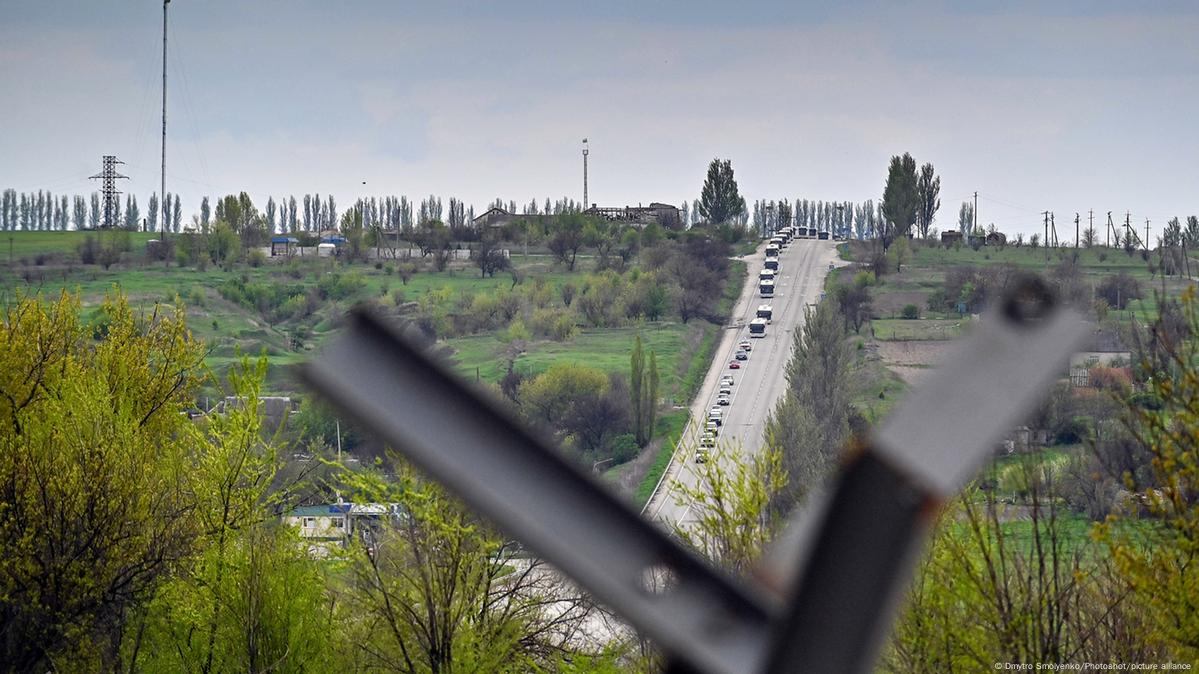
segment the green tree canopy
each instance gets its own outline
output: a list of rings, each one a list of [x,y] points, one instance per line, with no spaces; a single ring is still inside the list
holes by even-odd
[[[707,222],[716,225],[726,223],[738,216],[745,211],[745,202],[739,191],[730,160],[713,159],[709,166],[706,178],[701,193],[700,212]]]

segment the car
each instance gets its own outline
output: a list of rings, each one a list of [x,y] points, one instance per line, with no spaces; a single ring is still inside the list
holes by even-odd
[[[695,454],[695,463],[706,463],[708,456],[708,449],[706,446],[702,446],[697,448]]]
[[[741,367],[740,363],[735,360],[729,363],[729,369],[740,369]]]
[[[728,406],[731,402],[730,398],[726,395],[722,395],[717,398],[717,404],[721,406]]]
[[[705,423],[705,434],[710,434],[714,437],[717,437],[719,434],[719,424],[713,421],[709,421]]]
[[[701,438],[700,443],[700,447],[714,447],[716,443],[716,437],[717,437],[715,432],[705,432]]]
[[[743,340],[737,345],[740,349],[746,352],[752,351],[752,343],[747,340]]]
[[[735,382],[734,377],[730,374],[724,374],[721,378],[721,385],[732,386]]]
[[[718,396],[731,396],[732,390],[730,386],[724,385],[720,385],[717,392]]]
[[[748,353],[740,349],[734,356],[736,360],[740,361],[744,361],[748,359]]]

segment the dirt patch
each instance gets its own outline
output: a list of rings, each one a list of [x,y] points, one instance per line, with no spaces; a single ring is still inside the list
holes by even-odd
[[[925,367],[938,365],[951,353],[959,347],[959,343],[951,340],[915,340],[911,341],[886,341],[878,342],[877,353],[887,366],[898,365]]]
[[[927,292],[913,290],[909,291],[881,292],[877,294],[873,300],[873,313],[881,318],[898,317],[905,306],[911,304],[917,306],[922,314],[926,311],[928,294]]]
[[[937,340],[923,340],[921,341],[876,342],[876,352],[886,367],[910,385],[915,386],[923,382],[945,358],[960,345],[955,341]]]

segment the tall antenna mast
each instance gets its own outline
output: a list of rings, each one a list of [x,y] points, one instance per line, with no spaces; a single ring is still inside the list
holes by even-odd
[[[167,122],[166,108],[167,104],[167,12],[170,0],[164,0],[163,7],[163,39],[162,78],[163,82],[162,91],[162,135],[161,158],[161,181],[159,202],[164,210],[161,228],[162,238],[165,243],[167,231],[165,207],[166,201],[165,179]]]
[[[588,199],[588,178],[587,173],[588,169],[587,165],[589,152],[588,145],[588,138],[583,138],[583,148],[582,152],[583,158],[583,205],[582,210],[586,211],[590,206]]]

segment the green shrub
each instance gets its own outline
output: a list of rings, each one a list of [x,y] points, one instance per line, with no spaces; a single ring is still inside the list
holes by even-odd
[[[633,434],[623,434],[615,437],[612,441],[608,451],[612,458],[614,464],[624,463],[636,457],[640,449]]]
[[[919,318],[919,308],[914,304],[906,304],[902,310],[902,318],[910,320]]]

